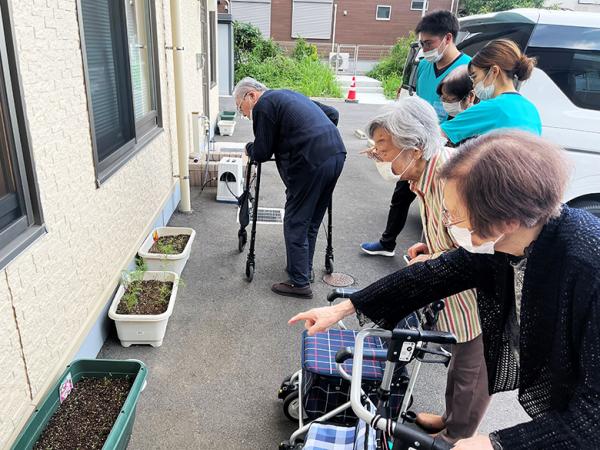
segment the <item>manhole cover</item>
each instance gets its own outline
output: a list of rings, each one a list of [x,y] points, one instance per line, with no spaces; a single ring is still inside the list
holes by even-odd
[[[331,274],[327,274],[323,276],[323,281],[327,284],[333,287],[347,287],[352,285],[355,281],[353,277],[347,274],[336,272]]]

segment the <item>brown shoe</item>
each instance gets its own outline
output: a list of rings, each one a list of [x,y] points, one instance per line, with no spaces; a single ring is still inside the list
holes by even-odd
[[[416,417],[416,424],[425,430],[431,433],[438,433],[445,428],[445,424],[441,415],[439,415],[428,413],[419,413]]]
[[[280,295],[301,298],[313,299],[313,295],[312,291],[309,285],[303,287],[299,287],[288,281],[280,283],[272,284],[271,290],[276,293]]]

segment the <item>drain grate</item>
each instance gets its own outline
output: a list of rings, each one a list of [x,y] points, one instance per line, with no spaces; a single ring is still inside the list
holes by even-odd
[[[353,277],[347,274],[336,272],[324,275],[323,277],[323,281],[330,286],[335,287],[347,287],[352,285],[356,282]]]
[[[257,217],[257,224],[283,224],[284,213],[284,209],[278,208],[267,208],[259,207]],[[252,220],[252,209],[250,209],[250,220]],[[238,210],[238,224],[239,222],[239,208]]]
[[[282,224],[283,222],[284,210],[279,208],[265,208],[259,207],[257,217],[257,223],[272,224]]]

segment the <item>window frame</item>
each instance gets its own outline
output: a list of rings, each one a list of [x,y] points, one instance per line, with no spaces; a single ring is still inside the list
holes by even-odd
[[[390,5],[382,5],[378,4],[377,6],[376,4],[376,20],[379,21],[390,21],[391,19],[392,6]],[[381,8],[387,8],[389,12],[389,14],[387,18],[382,18],[378,17],[378,13],[380,9]]]
[[[413,6],[415,2],[420,0],[411,0],[410,6],[410,10],[413,11],[422,11],[424,6],[427,6],[427,1],[425,0],[423,0],[419,3],[422,3],[421,7],[417,8],[416,8]]]
[[[8,146],[7,151],[14,158],[12,175],[15,179],[17,201],[19,201],[24,213],[0,233],[0,268],[3,268],[36,240],[47,232],[44,224],[32,150],[30,144],[31,140],[28,123],[25,113],[25,106],[14,36],[14,28],[8,2],[0,2],[0,57],[2,62],[0,70],[0,88],[3,102],[7,109],[6,122],[0,124],[5,129]]]
[[[133,126],[134,137],[102,160],[99,160],[94,118],[86,41],[83,21],[82,0],[77,0],[77,13],[81,46],[83,70],[90,130],[90,134],[97,189],[135,156],[140,151],[157,136],[163,132],[162,111],[160,87],[160,77],[158,53],[158,40],[156,20],[156,7],[154,0],[144,0],[147,8],[146,22],[148,38],[148,45],[153,47],[148,53],[152,61],[152,68],[150,72],[155,103],[155,109],[146,114],[138,120],[135,119],[128,36],[127,31],[126,16],[124,0],[118,0],[119,12],[118,16],[111,15],[111,25],[118,25],[118,50],[123,53],[126,77],[117,81],[123,85],[129,97],[124,104],[118,106],[128,108],[129,125]]]

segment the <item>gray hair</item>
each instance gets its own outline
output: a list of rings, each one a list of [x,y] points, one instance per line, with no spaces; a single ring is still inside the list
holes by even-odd
[[[381,128],[390,134],[394,145],[400,149],[409,148],[417,148],[422,150],[424,159],[429,160],[441,150],[443,142],[436,112],[428,102],[416,96],[410,96],[398,100],[390,105],[386,105],[376,117],[371,120],[367,127],[367,133],[371,139],[376,129]]]
[[[237,83],[233,91],[233,97],[235,101],[242,98],[249,92],[254,91],[263,92],[268,89],[265,85],[250,77],[245,77]]]

